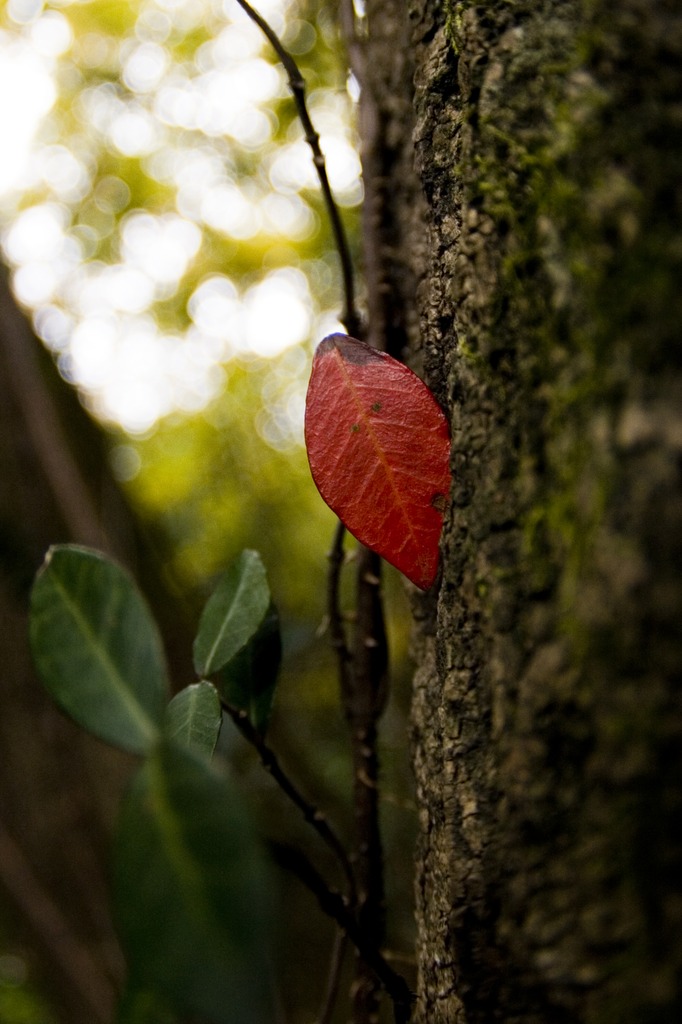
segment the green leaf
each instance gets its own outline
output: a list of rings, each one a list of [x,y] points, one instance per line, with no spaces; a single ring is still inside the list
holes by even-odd
[[[166,707],[164,730],[166,737],[211,757],[216,745],[222,720],[220,701],[217,690],[210,682],[201,681],[186,688],[177,694]]]
[[[257,552],[245,549],[222,577],[203,612],[194,646],[194,664],[198,675],[203,676],[218,671],[233,658],[235,654],[245,646],[258,630],[267,612],[270,602],[270,595],[264,566]]]
[[[34,583],[31,595],[30,643],[37,670],[47,690],[58,704],[79,724],[104,740],[128,750],[142,754],[155,741],[162,716],[167,686],[165,663],[159,634],[148,607],[130,577],[118,566],[97,552],[74,546],[58,546],[50,549]]]
[[[281,658],[282,649],[278,611],[272,602],[258,630],[248,643],[216,674],[216,684],[223,699],[228,704],[246,712],[253,726],[264,735],[270,714]]]
[[[115,846],[114,869],[115,914],[130,968],[129,987],[132,991],[156,993],[178,1011],[199,1014],[215,1024],[249,1024],[272,1019],[267,978],[269,919],[266,904],[267,878],[250,819],[232,783],[216,766],[189,750],[163,739],[137,776],[123,808]]]

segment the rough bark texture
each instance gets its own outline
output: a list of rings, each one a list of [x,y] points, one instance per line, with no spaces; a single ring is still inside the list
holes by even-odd
[[[418,311],[414,298],[417,287],[417,276],[422,274],[426,258],[426,205],[415,167],[412,138],[414,125],[413,97],[414,55],[410,40],[410,29],[405,6],[392,0],[368,0],[365,6],[364,29],[357,29],[349,48],[351,67],[361,85],[359,128],[365,197],[363,208],[363,276],[367,294],[369,342],[398,358],[405,358],[410,350],[418,352],[419,324]]]
[[[360,85],[359,129],[365,194],[363,207],[362,256],[367,312],[365,339],[400,359],[418,350],[419,324],[416,303],[416,267],[423,268],[425,255],[425,202],[415,169],[412,144],[414,59],[405,7],[390,0],[368,0],[361,22],[349,0],[342,0],[341,16],[351,67]],[[365,550],[358,562],[357,627],[352,675],[355,692],[346,705],[353,738],[356,837],[355,865],[358,890],[358,920],[364,934],[380,948],[386,941],[383,869],[379,822],[377,723],[385,701],[386,667],[382,612],[376,605],[380,566],[377,556]],[[374,972],[359,959],[352,988],[352,1020],[378,1022],[382,997]]]
[[[435,632],[426,613],[420,627],[414,706],[415,753],[421,827],[418,899],[420,1024],[514,1022],[649,1024],[679,1020],[682,949],[681,850],[675,827],[681,804],[682,536],[681,198],[682,166],[682,22],[678,5],[660,0],[490,0],[486,3],[413,1],[411,9],[416,66],[416,156],[430,214],[430,261],[420,293],[426,375],[452,414],[454,492],[443,538],[443,567]]]

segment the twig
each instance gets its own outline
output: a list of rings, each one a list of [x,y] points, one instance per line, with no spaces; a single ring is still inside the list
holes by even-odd
[[[340,260],[343,280],[345,307],[341,317],[350,335],[360,338],[362,319],[356,307],[353,270],[349,247],[341,218],[329,183],[324,156],[320,147],[319,136],[313,125],[307,108],[305,96],[305,83],[297,64],[267,21],[245,0],[235,0],[247,15],[262,31],[272,46],[285,70],[306,141],[310,147],[313,155],[313,162],[317,173]]]
[[[359,84],[358,126],[361,143],[361,157],[364,194],[362,210],[362,245],[363,273],[367,298],[367,331],[365,340],[378,349],[391,351],[389,335],[390,318],[389,311],[391,296],[387,285],[382,248],[382,228],[385,217],[383,195],[386,184],[381,165],[383,130],[379,111],[370,85],[365,40],[360,38],[357,30],[358,22],[352,0],[340,0],[339,17],[351,69]],[[391,355],[400,356],[392,350]]]
[[[357,620],[353,656],[353,687],[345,709],[351,735],[354,778],[354,806],[356,829],[355,871],[358,890],[357,921],[364,932],[378,948],[384,943],[385,919],[382,846],[379,819],[379,761],[377,749],[378,722],[386,702],[388,657],[380,584],[381,559],[367,548],[361,548],[359,555],[356,604]],[[358,1022],[374,1020],[378,1009],[378,993],[374,979],[360,961],[357,965],[353,997],[355,1018]]]
[[[352,867],[345,848],[326,818],[314,805],[307,800],[282,768],[276,755],[250,721],[246,712],[235,708],[223,702],[223,707],[245,739],[256,749],[263,766],[273,778],[279,787],[301,812],[304,818],[314,829],[320,838],[334,854],[343,871],[347,883],[348,893],[347,899],[349,906],[354,907],[357,899],[356,884]]]
[[[355,946],[363,960],[372,970],[383,987],[393,1001],[396,1024],[409,1024],[414,997],[403,977],[393,970],[380,951],[379,947],[375,946],[346,906],[340,894],[330,889],[309,860],[298,850],[285,844],[272,843],[270,847],[277,863],[296,875],[316,897],[322,910],[341,927]]]
[[[327,582],[327,611],[331,644],[337,655],[339,677],[343,703],[345,704],[351,689],[352,665],[352,656],[348,646],[339,597],[341,570],[344,563],[344,550],[345,526],[340,520],[336,527],[332,547],[328,555],[329,567]]]
[[[72,931],[60,909],[35,875],[21,848],[0,822],[0,879],[45,947],[49,950],[64,977],[78,994],[87,1008],[91,1020],[103,1024],[110,1020],[114,996],[113,987],[96,963],[90,951]]]
[[[329,567],[327,583],[327,610],[331,643],[336,653],[340,688],[342,696],[342,703],[345,708],[349,699],[352,686],[353,671],[352,656],[348,646],[339,596],[341,572],[344,562],[344,550],[345,526],[340,520],[336,527],[332,547],[328,555]],[[318,1024],[328,1024],[337,996],[345,944],[345,932],[338,932],[337,937],[325,1004]]]
[[[354,776],[354,801],[356,828],[357,916],[352,925],[364,937],[362,946],[353,939],[360,954],[353,989],[353,1012],[355,1024],[367,1024],[377,1016],[378,990],[370,969],[375,970],[363,947],[369,942],[372,951],[378,950],[384,937],[384,895],[381,839],[379,831],[377,725],[385,701],[387,672],[387,649],[380,589],[380,559],[366,548],[361,551],[358,575],[356,634],[352,653],[348,646],[339,605],[340,574],[343,561],[344,527],[339,524],[330,556],[327,602],[332,643],[337,652],[341,697],[351,736]],[[345,309],[342,318],[350,334],[361,338],[364,333],[355,304],[352,265],[341,219],[332,194],[321,149],[305,103],[305,84],[297,65],[270,26],[245,0],[236,1],[265,34],[285,69],[304,133],[313,155],[341,263],[344,285]],[[364,210],[364,249],[370,295],[370,320],[367,339],[378,348],[386,348],[388,326],[384,275],[381,271],[381,197],[375,186],[380,178],[376,157],[380,132],[375,105],[368,94],[360,108],[366,112],[361,127],[363,138],[367,135],[367,148],[363,155],[363,173],[366,183],[371,177],[371,192]],[[347,3],[341,12],[361,87],[365,92],[364,55],[357,36],[352,12]],[[409,1020],[410,1001],[406,1008],[394,997],[396,1020]]]
[[[355,823],[355,844],[354,859],[357,884],[357,920],[364,933],[378,948],[384,940],[385,919],[382,847],[379,823],[379,764],[377,750],[377,725],[385,704],[387,692],[387,644],[380,587],[381,558],[363,546],[359,551],[356,601],[357,617],[353,651],[348,649],[339,602],[340,573],[343,562],[344,526],[339,523],[329,557],[328,592],[328,612],[332,644],[337,652],[342,703],[350,734],[353,764],[353,800]],[[359,956],[353,989],[353,1019],[358,1023],[372,1020],[377,1011],[378,993],[374,974]]]
[[[358,23],[353,0],[339,0],[339,23],[348,54],[350,69],[356,79],[361,92],[366,87],[366,71],[365,48],[358,32]]]
[[[382,847],[379,823],[379,765],[377,751],[377,724],[385,703],[387,687],[387,646],[380,587],[381,558],[368,549],[361,548],[359,556],[356,600],[357,618],[353,653],[348,649],[339,602],[340,573],[343,563],[344,526],[339,522],[329,557],[328,592],[328,612],[332,645],[337,652],[341,699],[350,734],[353,765],[353,802],[355,822],[355,847],[354,858],[357,883],[357,919],[364,932],[379,946],[383,943],[385,923]],[[353,993],[354,1020],[359,1023],[371,1020],[377,1009],[378,995],[374,974],[360,958],[357,963]]]
[[[27,320],[16,305],[10,290],[7,270],[0,266],[0,323],[2,330],[0,341],[7,350],[8,370],[19,409],[24,422],[26,436],[30,439],[42,470],[45,474],[60,514],[73,540],[99,548],[107,547],[107,539],[92,495],[65,435],[53,395],[40,373],[37,351],[40,343],[34,336]]]
[[[318,1020],[318,1024],[330,1024],[339,993],[341,975],[348,939],[346,932],[337,926],[335,936],[323,1005]]]

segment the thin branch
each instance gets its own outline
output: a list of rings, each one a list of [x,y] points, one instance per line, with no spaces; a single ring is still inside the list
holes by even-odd
[[[348,646],[340,603],[340,579],[345,556],[344,551],[345,525],[339,520],[336,527],[332,547],[328,555],[329,567],[327,581],[327,610],[331,643],[336,653],[341,693],[349,694],[352,686],[352,656]],[[344,930],[337,933],[324,1006],[318,1024],[329,1024],[337,998],[347,937]],[[344,705],[347,698],[343,698]]]
[[[330,1024],[338,997],[341,979],[341,973],[345,956],[348,939],[346,932],[340,928],[337,928],[335,936],[323,1005],[318,1020],[318,1024]]]
[[[361,92],[365,86],[366,76],[365,48],[358,29],[358,21],[355,10],[353,0],[340,0],[339,7],[339,22],[348,54],[350,69],[356,79]]]
[[[363,961],[370,967],[393,1002],[396,1024],[409,1024],[414,997],[403,977],[392,969],[378,947],[373,944],[346,906],[340,894],[329,888],[324,880],[302,852],[285,844],[272,843],[270,847],[277,863],[297,876],[306,887],[315,895],[322,910],[335,921],[345,932],[358,951]]]
[[[344,550],[345,526],[340,520],[336,527],[332,547],[328,555],[329,567],[327,582],[327,611],[331,644],[337,655],[340,686],[344,706],[352,687],[352,656],[348,646],[339,597],[340,579],[345,557]]]
[[[341,318],[348,332],[355,337],[360,337],[362,320],[356,306],[354,281],[351,255],[342,221],[329,183],[324,156],[320,147],[319,136],[312,123],[307,107],[305,96],[305,83],[297,64],[267,21],[245,0],[235,0],[245,13],[259,28],[270,42],[286,72],[298,115],[304,131],[305,139],[312,151],[314,165],[317,173],[341,265],[343,281],[345,306]]]
[[[387,689],[387,644],[380,587],[381,559],[367,548],[360,548],[358,559],[356,604],[357,614],[353,653],[348,649],[339,602],[339,585],[343,556],[344,527],[339,523],[329,557],[328,592],[328,607],[331,641],[337,652],[342,705],[349,728],[353,767],[353,804],[355,824],[355,842],[354,859],[357,884],[357,920],[365,935],[378,947],[383,943],[385,927],[383,860],[379,818],[379,762],[377,750],[377,724],[385,704]],[[374,974],[362,959],[358,957],[352,996],[355,1022],[370,1021],[376,1012],[379,994]]]
[[[347,901],[352,908],[355,904],[357,899],[355,878],[352,867],[344,846],[324,815],[310,802],[304,796],[282,768],[276,755],[266,743],[262,736],[249,720],[247,713],[223,702],[223,707],[242,735],[256,750],[263,766],[273,778],[285,795],[292,801],[328,848],[333,852],[344,873],[348,888]]]
[[[357,883],[357,921],[363,932],[378,948],[384,940],[385,920],[382,844],[379,823],[379,762],[377,750],[377,727],[386,701],[388,653],[380,585],[381,558],[367,548],[361,547],[358,556],[356,608],[357,612],[353,652],[348,648],[339,601],[339,584],[343,559],[344,526],[339,523],[329,557],[328,590],[328,612],[331,641],[337,652],[342,703],[349,730],[353,764],[353,803],[355,823],[355,848],[353,856]],[[357,962],[353,995],[354,1021],[372,1020],[377,1008],[378,992],[374,973],[360,955]]]
[[[113,987],[96,963],[90,951],[72,931],[61,910],[36,876],[21,848],[0,822],[0,880],[24,915],[43,944],[50,952],[62,973],[84,1002],[93,1021],[102,1024],[110,1020],[114,994]]]
[[[20,311],[11,293],[7,270],[0,266],[0,323],[2,327],[0,342],[6,348],[9,371],[18,406],[24,422],[26,434],[30,440],[64,522],[73,540],[99,548],[107,547],[107,541],[95,503],[78,464],[65,437],[53,396],[40,373],[37,351],[40,342],[35,338],[26,318]]]
[[[379,761],[377,747],[378,722],[384,708],[387,692],[388,653],[380,584],[381,559],[378,555],[364,547],[359,550],[356,595],[357,618],[353,657],[353,687],[345,708],[351,740],[353,762],[356,847],[354,860],[358,892],[357,920],[364,933],[378,948],[384,943],[385,925],[383,859],[379,817]],[[353,990],[353,1005],[357,1022],[374,1020],[378,1007],[378,991],[373,977],[364,962],[358,962]]]
[[[385,701],[387,685],[387,649],[380,589],[380,558],[366,549],[361,549],[358,569],[357,614],[353,650],[348,645],[339,603],[340,574],[343,561],[344,525],[338,525],[329,559],[327,602],[332,644],[337,652],[341,697],[350,732],[354,778],[355,844],[354,860],[357,874],[357,904],[354,917],[345,926],[359,953],[353,990],[353,1019],[358,1024],[374,1020],[378,1006],[378,992],[373,973],[380,976],[372,959],[383,941],[385,924],[382,848],[379,828],[377,726]],[[342,17],[351,55],[361,87],[361,132],[365,145],[363,153],[363,174],[368,192],[364,208],[364,247],[370,297],[369,342],[378,348],[386,348],[388,323],[381,243],[382,210],[381,161],[377,159],[381,131],[377,109],[366,86],[364,59],[351,6],[342,0]],[[305,103],[305,83],[296,64],[269,25],[245,0],[236,1],[266,35],[285,69],[306,139],[310,145],[341,261],[346,308],[342,317],[350,334],[361,337],[361,322],[355,306],[352,266],[343,228],[331,191],[320,146]],[[409,1021],[411,1002],[393,996],[396,1021]],[[323,909],[332,897],[320,878],[323,889],[316,893]],[[362,936],[362,944],[352,934]],[[315,891],[309,876],[307,883]]]

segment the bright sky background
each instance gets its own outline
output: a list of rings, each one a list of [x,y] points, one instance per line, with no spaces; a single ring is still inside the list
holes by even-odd
[[[133,209],[121,220],[117,262],[107,264],[90,259],[88,232],[72,230],[71,210],[91,198],[105,219],[127,207],[127,183],[114,176],[94,183],[88,146],[73,152],[53,133],[43,131],[56,101],[56,75],[60,59],[80,48],[77,59],[95,64],[108,58],[105,38],[74,39],[64,11],[79,0],[8,0],[6,10],[16,30],[0,34],[0,136],[3,148],[0,175],[0,244],[13,273],[14,294],[33,314],[36,331],[58,356],[63,373],[85,390],[97,415],[133,433],[144,433],[171,410],[198,411],[222,390],[230,361],[275,356],[338,328],[334,311],[317,309],[307,276],[297,267],[270,270],[244,290],[217,270],[200,280],[189,301],[190,329],[176,335],[161,330],[152,315],[153,303],[171,296],[200,248],[204,228],[244,241],[265,230],[289,242],[306,237],[315,228],[314,215],[299,193],[317,185],[309,148],[298,138],[267,154],[267,189],[243,188],[213,141],[225,138],[247,151],[257,150],[271,139],[272,123],[267,104],[289,91],[283,72],[263,59],[268,44],[232,0],[223,0],[224,26],[214,39],[200,47],[191,70],[174,64],[165,45],[173,23],[191,24],[213,0],[147,0],[141,3],[135,38],[124,39],[117,54],[129,95],[123,97],[105,82],[80,93],[78,115],[90,146],[109,146],[122,155],[147,159],[148,173],[175,193],[175,211],[158,214]],[[308,101],[326,156],[330,179],[340,205],[354,205],[361,199],[360,166],[349,135],[347,98],[317,92]],[[300,440],[307,360],[293,357],[290,388],[278,391],[279,406],[258,427],[268,441],[278,447]],[[280,32],[289,0],[260,0],[259,9]],[[41,183],[49,186],[50,200],[20,210],[21,191]],[[207,141],[206,147],[183,147],[179,129],[201,130]]]

